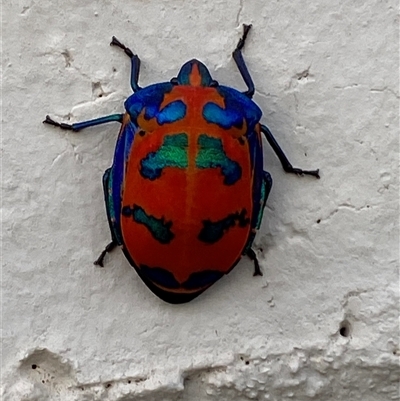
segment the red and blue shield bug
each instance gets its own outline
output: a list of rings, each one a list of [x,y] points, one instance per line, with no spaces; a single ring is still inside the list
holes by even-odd
[[[117,141],[112,165],[103,176],[104,196],[112,240],[94,263],[102,267],[105,255],[117,246],[121,247],[127,259],[154,294],[169,303],[185,303],[195,298],[233,268],[244,254],[254,261],[255,275],[262,275],[256,255],[251,247],[257,230],[260,226],[264,208],[272,185],[270,173],[263,171],[262,134],[266,137],[286,172],[319,178],[318,170],[304,170],[293,167],[267,127],[259,122],[263,113],[251,99],[256,90],[242,55],[242,50],[251,25],[244,25],[244,32],[232,56],[248,89],[244,92],[222,85],[213,79],[205,65],[195,59],[184,64],[176,78],[142,88],[138,85],[140,58],[113,36],[111,44],[122,49],[131,61],[131,86],[134,93],[125,102],[125,112],[73,124],[59,123],[47,116],[44,122],[67,130],[78,131],[85,128],[111,122],[119,122],[121,127]]]

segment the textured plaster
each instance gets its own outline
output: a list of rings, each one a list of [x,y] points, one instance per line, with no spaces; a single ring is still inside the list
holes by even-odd
[[[397,4],[394,0],[286,2],[275,0],[133,1],[22,0],[3,3],[2,172],[2,267],[2,391],[4,400],[42,401],[221,400],[351,400],[376,401],[399,400],[399,318],[398,260],[399,256],[398,127],[398,27]],[[114,34],[142,57],[141,85],[173,78],[184,61],[194,57],[202,59],[219,82],[245,89],[231,57],[244,22],[254,24],[244,54],[256,85],[255,100],[264,112],[263,122],[267,123],[295,165],[306,168],[321,167],[321,181],[285,175],[272,151],[265,146],[266,167],[274,177],[274,185],[255,245],[265,276],[253,278],[251,262],[244,258],[232,272],[190,304],[175,306],[163,303],[146,288],[118,250],[107,258],[104,270],[91,264],[109,239],[101,185],[102,172],[109,166],[118,129],[113,123],[74,135],[40,124],[47,112],[60,120],[73,122],[122,111],[123,100],[129,95],[129,63],[123,53],[107,45]]]

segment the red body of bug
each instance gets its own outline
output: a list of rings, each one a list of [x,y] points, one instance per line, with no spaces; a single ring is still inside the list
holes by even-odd
[[[139,57],[113,37],[111,44],[123,49],[132,61],[131,86],[134,92],[125,102],[126,113],[111,115],[70,125],[56,122],[48,116],[44,122],[65,129],[76,131],[92,126],[115,121],[122,123],[116,145],[113,164],[105,173],[103,179],[104,193],[112,240],[95,263],[102,266],[105,254],[120,245],[126,257],[150,289],[166,302],[175,303],[187,302],[196,297],[234,267],[242,255],[247,254],[254,262],[256,274],[261,275],[255,252],[251,248],[256,231],[260,225],[264,207],[273,182],[268,172],[263,171],[263,161],[261,137],[262,132],[280,160],[286,172],[302,175],[307,174],[319,178],[318,170],[306,171],[292,166],[267,127],[259,123],[262,112],[251,99],[255,89],[241,53],[250,25],[244,25],[244,33],[232,55],[248,89],[243,93],[214,81],[204,64],[196,60],[189,61],[183,65],[177,77],[170,81],[140,88],[138,82],[140,63]]]

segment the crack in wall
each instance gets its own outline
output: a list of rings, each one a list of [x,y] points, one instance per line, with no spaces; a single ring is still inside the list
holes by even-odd
[[[350,84],[343,86],[333,86],[334,89],[345,90],[357,88],[360,88],[367,89],[372,93],[382,93],[387,92],[391,94],[397,98],[398,99],[400,99],[400,95],[397,93],[392,89],[387,86],[380,88],[369,88],[369,90],[365,85],[361,85],[357,83],[352,83],[354,84]]]
[[[259,89],[256,88],[255,93],[261,97],[263,97],[267,99],[272,98],[278,98],[279,96],[272,94],[268,92],[269,93],[264,92]]]
[[[236,20],[236,25],[240,26],[240,21],[241,17],[240,19],[243,10],[244,4],[244,0],[239,0],[239,9],[237,13]]]
[[[377,92],[379,93],[382,92],[388,92],[393,95],[398,99],[400,99],[399,93],[398,95],[393,89],[392,89],[386,86],[382,88],[372,88],[371,87],[370,92],[374,93]]]
[[[371,205],[368,204],[360,207],[357,207],[351,204],[345,203],[337,205],[337,208],[332,211],[325,217],[317,220],[317,223],[331,219],[332,217],[343,209],[351,210],[355,212],[359,212],[370,209]]]

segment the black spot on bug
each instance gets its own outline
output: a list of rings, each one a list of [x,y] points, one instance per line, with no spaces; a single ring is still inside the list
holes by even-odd
[[[249,365],[250,362],[248,360],[244,362],[246,363],[244,364]]]
[[[343,337],[349,337],[351,333],[351,327],[350,323],[346,320],[345,320],[341,322],[339,330],[339,334]]]
[[[110,388],[112,386],[111,383],[107,383],[105,386],[105,388]]]
[[[177,281],[172,273],[160,267],[150,267],[143,264],[139,265],[140,269],[143,274],[147,278],[153,283],[158,284],[170,289],[177,289],[180,287],[180,283]]]
[[[202,221],[203,227],[198,236],[199,240],[206,243],[214,243],[220,240],[227,231],[231,228],[237,226],[242,227],[246,227],[250,223],[250,219],[246,217],[247,211],[246,209],[243,209],[239,212],[231,213],[224,218],[220,220],[216,221],[212,221],[208,219]]]
[[[38,366],[36,364],[32,364],[31,368],[32,366],[32,369],[36,369]]]
[[[318,219],[316,222],[319,224],[321,221],[321,219]]]
[[[223,273],[212,270],[204,270],[204,271],[192,273],[188,279],[182,284],[182,288],[189,290],[194,290],[198,288],[209,286],[214,283],[222,277]]]
[[[130,384],[131,384],[131,380],[128,380],[127,383]]]

